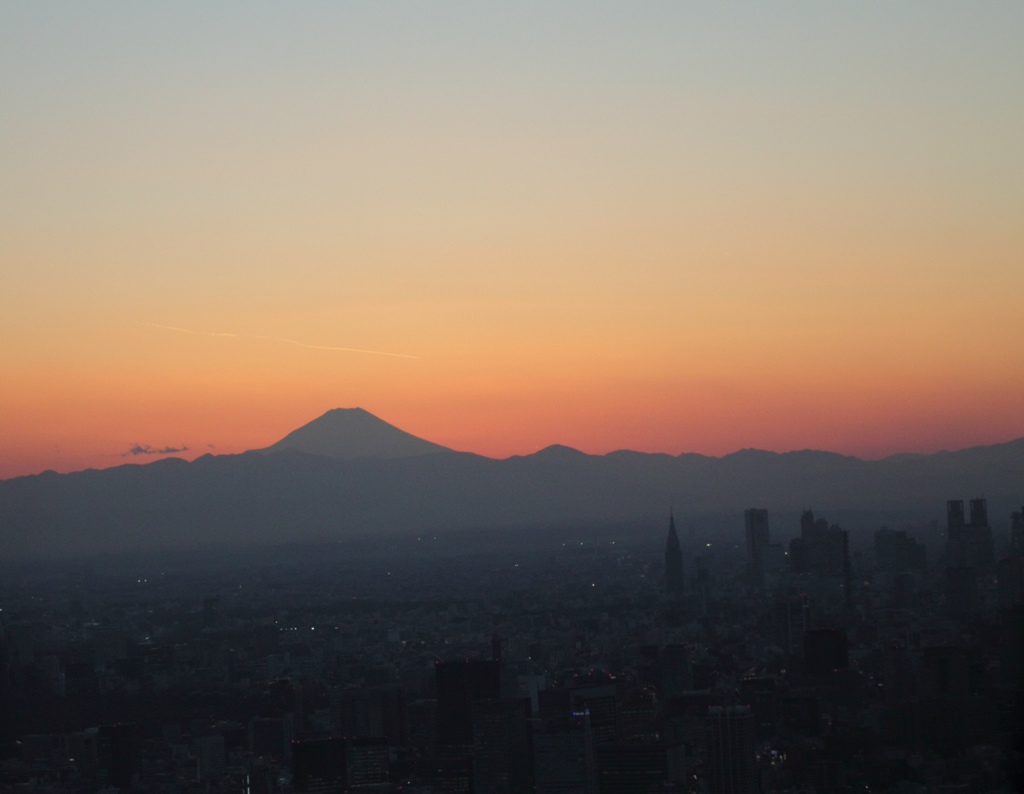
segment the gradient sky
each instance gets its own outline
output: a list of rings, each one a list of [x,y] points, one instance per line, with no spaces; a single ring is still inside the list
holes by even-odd
[[[828,449],[865,457],[994,443],[1024,435],[1024,2],[795,3],[4,3],[0,17],[0,477],[153,460],[130,449],[188,447],[185,457],[265,446],[330,408],[358,406],[433,442],[503,458],[561,442],[595,454],[616,449],[723,454],[745,447]]]

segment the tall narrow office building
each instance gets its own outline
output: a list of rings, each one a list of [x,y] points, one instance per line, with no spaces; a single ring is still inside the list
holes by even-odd
[[[750,508],[746,510],[744,514],[749,566],[752,578],[759,589],[763,589],[765,582],[765,557],[769,544],[769,522],[767,509]]]
[[[706,766],[711,794],[754,794],[758,791],[753,714],[749,706],[716,706],[709,708],[706,724],[707,757]]]
[[[665,552],[665,575],[666,593],[678,597],[683,594],[683,576],[682,557],[679,540],[674,523],[674,517],[670,511],[670,523]]]

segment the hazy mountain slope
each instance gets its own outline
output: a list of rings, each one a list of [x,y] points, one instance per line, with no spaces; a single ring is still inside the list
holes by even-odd
[[[789,514],[810,506],[821,515],[844,511],[891,511],[923,518],[941,518],[947,498],[988,497],[990,517],[997,532],[1024,500],[1024,439],[1005,444],[927,456],[897,456],[879,461],[863,461],[830,453],[807,451],[782,454],[747,450],[723,457],[653,455],[624,451],[593,457],[565,447],[551,447],[532,455],[499,460],[444,450],[420,456],[339,458],[290,449],[198,458],[191,464],[177,459],[62,475],[50,473],[0,482],[0,556],[67,554],[114,549],[190,545],[214,542],[275,542],[397,532],[459,528],[618,521],[666,514],[671,505],[678,515],[740,514],[749,505]]]

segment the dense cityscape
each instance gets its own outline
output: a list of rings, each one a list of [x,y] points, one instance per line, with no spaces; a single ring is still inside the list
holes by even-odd
[[[1024,284],[1024,2],[463,2],[0,2],[0,794],[1024,794],[1024,345],[1017,327]]]
[[[713,528],[672,514],[654,524],[449,532],[340,543],[242,549],[226,547],[5,566],[0,586],[0,783],[3,791],[276,792],[514,792],[602,794],[613,792],[1020,791],[1024,654],[1024,512],[989,517],[984,499],[948,502],[944,521],[850,532],[813,513],[779,517],[757,508],[738,512]]]

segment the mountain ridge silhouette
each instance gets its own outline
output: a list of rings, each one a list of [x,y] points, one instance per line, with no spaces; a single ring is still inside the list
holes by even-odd
[[[330,412],[302,427],[372,429],[374,433],[350,436],[334,455],[281,444],[233,455],[204,455],[190,462],[177,458],[62,474],[50,472],[0,481],[0,559],[51,557],[148,548],[176,548],[213,543],[240,544],[330,540],[432,530],[608,523],[662,515],[673,504],[678,516],[735,515],[740,525],[745,507],[766,507],[773,513],[793,513],[810,506],[823,516],[852,511],[898,514],[910,521],[942,520],[946,500],[986,496],[995,533],[1024,502],[1024,439],[932,455],[894,456],[874,461],[810,450],[782,453],[744,450],[718,458],[686,453],[678,456],[622,450],[595,456],[556,444],[532,454],[499,459],[452,450],[412,436],[364,411],[340,414]],[[378,448],[358,445],[369,437],[392,440]]]

